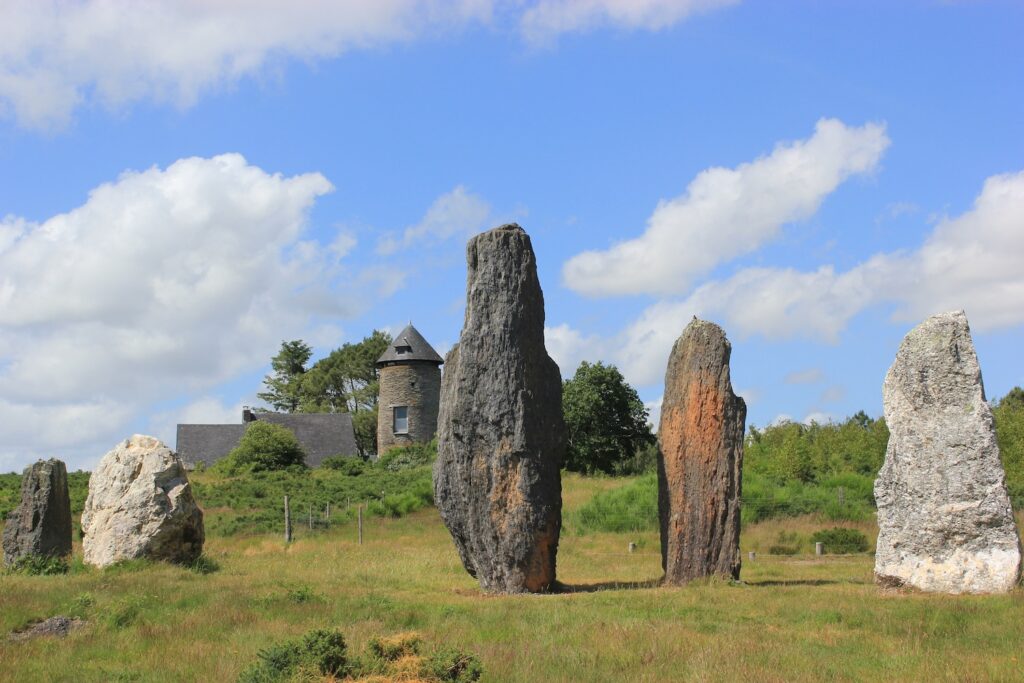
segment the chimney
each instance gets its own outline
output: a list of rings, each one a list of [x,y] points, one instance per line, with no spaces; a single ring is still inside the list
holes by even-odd
[[[243,406],[243,423],[247,423],[255,421],[256,417],[252,410],[247,406]]]

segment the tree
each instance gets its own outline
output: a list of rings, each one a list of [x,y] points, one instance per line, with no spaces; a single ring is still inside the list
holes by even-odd
[[[219,466],[229,473],[248,468],[253,471],[282,469],[294,465],[305,466],[305,454],[293,432],[284,426],[262,421],[251,422],[237,447],[228,454]]]
[[[1006,476],[1006,483],[1014,508],[1019,511],[1024,507],[1024,391],[1019,387],[1014,387],[1000,400],[995,403],[993,414],[1000,453]]]
[[[568,433],[568,445],[565,466],[569,470],[587,473],[603,472],[613,474],[640,449],[654,443],[655,439],[648,424],[648,413],[637,393],[626,381],[615,366],[582,362],[573,378],[564,382],[562,405]]]
[[[391,336],[385,332],[376,330],[358,343],[347,343],[316,363],[305,373],[300,390],[299,412],[347,412],[352,414],[357,446],[361,456],[365,457],[376,451],[377,423],[377,405],[379,390],[376,361],[385,351],[392,341]]]
[[[299,339],[287,342],[282,342],[281,349],[271,362],[274,373],[265,377],[263,382],[269,390],[257,394],[260,399],[268,403],[277,410],[290,413],[298,410],[301,400],[302,381],[306,371],[305,365],[312,355],[312,348]]]

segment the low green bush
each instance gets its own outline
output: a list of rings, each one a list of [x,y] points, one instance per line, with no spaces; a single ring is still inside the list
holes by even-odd
[[[375,467],[394,472],[432,464],[437,457],[437,444],[436,439],[429,443],[423,444],[413,444],[390,449],[379,457]]]
[[[359,476],[366,470],[367,464],[360,458],[356,457],[339,455],[326,458],[322,460],[320,466],[325,469],[335,470],[347,476]]]
[[[812,536],[812,542],[820,542],[824,544],[824,551],[829,554],[841,554],[862,553],[867,551],[870,543],[864,533],[856,529],[836,527],[829,529],[823,529],[815,532]]]
[[[427,673],[439,681],[450,683],[471,683],[479,680],[483,673],[483,667],[475,656],[453,649],[442,649],[430,656],[426,664]]]
[[[371,678],[385,680],[411,680],[434,681],[438,683],[472,683],[480,679],[484,670],[474,655],[443,647],[420,658],[422,639],[414,632],[370,639],[363,657],[350,658],[344,637],[336,630],[317,629],[307,633],[301,638],[284,641],[259,651],[257,661],[242,672],[237,680],[241,683],[278,683],[283,681],[314,680],[328,676],[330,680]],[[409,657],[416,663],[412,665],[417,671],[409,668]],[[394,665],[399,660],[404,660],[398,667]]]
[[[299,669],[324,676],[336,676],[344,673],[347,665],[347,647],[341,632],[317,629],[309,632],[301,638],[283,642],[261,650],[258,655],[258,661],[241,673],[238,679],[239,683],[272,683],[289,680]]]

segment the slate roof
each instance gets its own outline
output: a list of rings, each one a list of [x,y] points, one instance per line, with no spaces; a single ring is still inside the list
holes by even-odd
[[[344,413],[284,414],[263,412],[254,414],[256,419],[284,426],[292,430],[306,454],[306,464],[311,467],[319,466],[325,458],[338,455],[355,456],[357,452],[351,415]],[[193,466],[200,462],[211,465],[226,455],[237,446],[250,423],[217,425],[197,424],[181,424],[177,425],[176,451],[184,463]]]
[[[396,362],[423,361],[441,365],[444,361],[411,323],[395,336],[392,343],[376,362],[378,367]],[[399,353],[399,348],[410,347],[410,350],[404,353]]]

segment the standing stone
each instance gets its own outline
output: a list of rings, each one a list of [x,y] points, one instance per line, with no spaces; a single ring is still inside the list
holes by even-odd
[[[188,563],[198,558],[202,551],[204,540],[203,513],[195,502],[185,469],[176,455],[156,438],[135,434],[105,455],[90,479],[89,492],[82,517],[84,559],[87,564],[103,567],[119,561],[143,557],[180,563]]]
[[[67,557],[72,551],[72,528],[67,473],[65,465],[61,460],[51,459],[46,461],[39,461],[24,470],[21,488],[21,503],[7,517],[3,535],[3,554],[5,564],[10,565],[20,558],[29,555]]]
[[[909,585],[926,591],[953,593],[985,593],[1010,591],[1020,577],[1021,549],[1005,483],[991,410],[986,402],[980,368],[963,311],[935,315],[908,332],[885,379],[883,393],[885,417],[890,433],[885,460],[874,487],[879,527],[875,568],[876,581],[885,586]]]
[[[746,405],[732,390],[729,366],[731,346],[719,325],[694,318],[674,345],[668,362],[659,430],[659,510],[663,567],[667,584],[678,585],[700,577],[720,575],[738,579],[741,563],[739,551],[741,474]]]
[[[544,303],[530,237],[514,223],[475,236],[468,244],[467,306],[460,341],[447,355],[442,383],[438,436],[438,456],[434,471],[435,502],[455,542],[464,565],[486,591],[501,593],[536,592],[549,590],[555,581],[556,556],[561,524],[560,468],[565,452],[565,431],[561,405],[561,380],[558,366],[547,354],[544,342]]]

